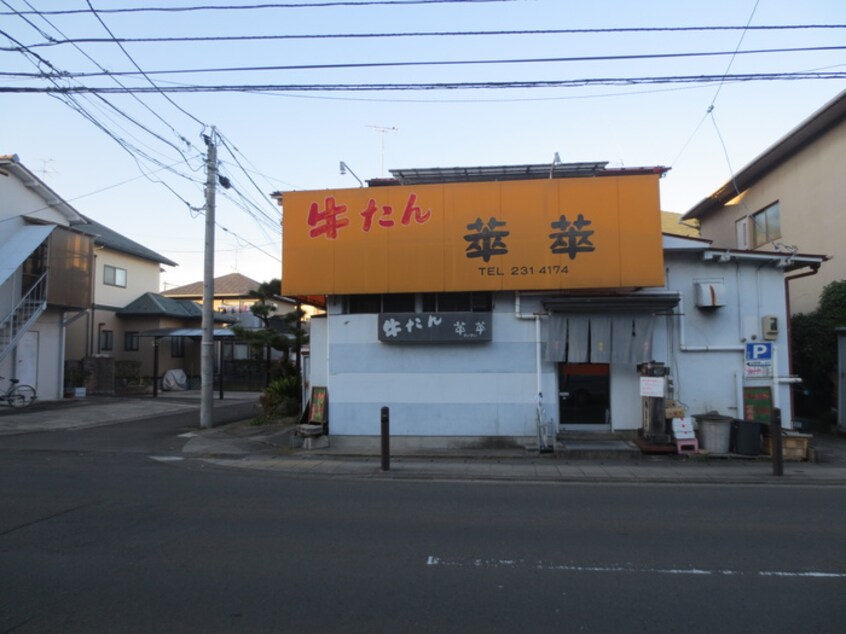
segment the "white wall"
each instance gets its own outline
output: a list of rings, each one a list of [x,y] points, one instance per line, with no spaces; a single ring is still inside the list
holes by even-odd
[[[26,187],[15,177],[11,175],[4,175],[0,167],[0,235],[6,234],[9,224],[2,221],[10,218],[25,215],[52,223],[65,226],[69,224],[67,218],[61,213],[46,205],[44,200],[32,190]],[[18,226],[23,224],[22,219],[18,219]],[[0,236],[0,243],[4,241]]]
[[[743,416],[740,390],[742,386],[746,342],[762,341],[761,322],[764,315],[776,315],[779,323],[779,337],[773,341],[777,365],[774,374],[785,378],[788,374],[788,350],[783,272],[769,264],[763,264],[759,261],[712,263],[701,262],[688,256],[668,256],[668,289],[680,292],[683,299],[674,317],[661,318],[655,329],[656,356],[659,342],[663,342],[663,358],[655,359],[670,364],[678,399],[687,405],[689,413],[694,414],[715,410],[723,414],[739,418]],[[702,310],[695,306],[694,283],[699,280],[720,281],[726,285],[726,307]],[[789,421],[790,389],[789,384],[780,384],[774,391],[774,404],[785,409],[784,420]],[[773,381],[768,379],[744,380],[749,385],[773,385]]]
[[[377,316],[340,314],[340,303],[330,301],[328,318],[312,320],[312,385],[328,385],[332,436],[378,436],[381,406],[390,406],[392,437],[439,437],[448,439],[488,437],[527,438],[536,434],[536,408],[538,385],[534,320],[515,316],[514,293],[495,294],[492,342],[471,344],[387,344],[377,341]],[[714,411],[733,417],[742,417],[742,385],[774,385],[774,404],[785,409],[784,421],[789,421],[790,389],[787,384],[776,385],[773,379],[744,380],[744,343],[761,340],[761,317],[775,314],[781,327],[776,342],[776,375],[784,377],[788,372],[786,320],[782,271],[760,261],[703,262],[699,253],[668,253],[666,287],[643,292],[677,291],[683,299],[672,315],[655,316],[652,359],[670,366],[674,397],[687,406],[689,415]],[[637,430],[643,423],[636,364],[611,364],[611,427],[615,430]],[[541,383],[547,416],[559,423],[557,364],[541,362]],[[694,283],[698,281],[721,282],[725,287],[725,307],[704,310],[695,306]],[[521,313],[527,316],[542,309],[541,297],[521,297]]]

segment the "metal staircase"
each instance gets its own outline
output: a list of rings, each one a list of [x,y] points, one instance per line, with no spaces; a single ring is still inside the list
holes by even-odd
[[[0,320],[0,362],[4,359],[15,347],[25,333],[29,330],[46,308],[46,289],[47,273],[44,273],[27,292],[10,312]]]

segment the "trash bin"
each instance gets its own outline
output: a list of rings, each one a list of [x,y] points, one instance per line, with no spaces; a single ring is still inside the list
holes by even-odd
[[[760,454],[761,448],[761,424],[755,421],[743,420],[736,420],[735,452],[742,455],[756,456]]]
[[[698,424],[700,435],[700,443],[701,447],[711,453],[720,454],[728,454],[730,449],[731,429],[731,425],[733,418],[716,414],[693,415]]]

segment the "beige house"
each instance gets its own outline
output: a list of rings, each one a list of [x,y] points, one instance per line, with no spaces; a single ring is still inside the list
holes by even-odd
[[[76,360],[97,355],[113,357],[117,360],[144,360],[139,333],[146,329],[158,327],[158,324],[130,323],[120,317],[117,312],[147,293],[154,293],[159,290],[161,265],[178,266],[175,262],[137,243],[93,220],[84,216],[81,221],[73,225],[75,229],[93,238],[95,246],[94,264],[93,301],[88,310],[69,325],[66,350],[66,359]]]
[[[843,237],[846,233],[846,216],[841,209],[846,196],[846,179],[842,176],[846,158],[846,90],[736,173],[735,177],[683,215],[685,221],[696,220],[700,222],[702,238],[712,239],[716,247],[795,253],[818,253],[835,257],[817,271],[798,277],[789,284],[790,313],[811,312],[816,308],[821,291],[830,282],[846,278],[846,260]]]
[[[258,301],[252,293],[258,291],[260,287],[260,283],[240,273],[231,273],[214,279],[213,306],[215,312],[239,315],[251,315],[250,307]],[[166,290],[161,293],[166,297],[187,300],[202,303],[203,297],[203,282],[199,281],[190,284]],[[295,308],[296,301],[281,297],[277,297],[270,301],[276,306],[276,314],[284,314],[291,311]]]

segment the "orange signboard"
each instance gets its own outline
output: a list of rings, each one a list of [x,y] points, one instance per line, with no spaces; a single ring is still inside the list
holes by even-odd
[[[287,295],[330,294],[614,288],[663,285],[663,259],[657,174],[409,186],[289,192],[284,193],[282,292]]]

